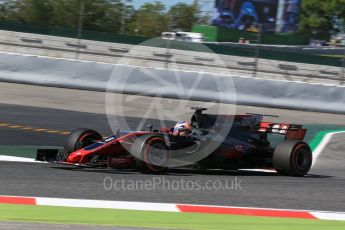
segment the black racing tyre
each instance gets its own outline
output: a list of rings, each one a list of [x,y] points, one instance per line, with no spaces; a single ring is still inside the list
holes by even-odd
[[[312,152],[308,144],[302,141],[287,140],[282,143],[278,145],[274,152],[273,159],[273,165],[277,172],[283,175],[300,177],[304,176],[308,173],[311,168],[313,159]]]
[[[77,129],[72,132],[68,137],[66,141],[64,146],[65,150],[69,153],[71,153],[78,150],[88,146],[94,143],[95,141],[102,140],[102,136],[97,132],[91,129]]]
[[[138,138],[133,145],[139,147],[138,151],[140,155],[140,159],[136,158],[136,168],[140,170],[143,173],[158,174],[163,173],[167,170],[166,166],[168,162],[170,157],[170,153],[168,148],[163,137],[157,136],[148,137]]]

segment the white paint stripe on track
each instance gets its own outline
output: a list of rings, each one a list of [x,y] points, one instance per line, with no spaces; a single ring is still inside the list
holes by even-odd
[[[313,165],[315,164],[318,158],[323,151],[331,140],[333,136],[337,134],[341,134],[345,133],[345,131],[335,131],[337,132],[333,132],[327,133],[318,145],[313,152]]]
[[[18,162],[35,163],[41,163],[43,162],[39,162],[35,161],[35,159],[30,158],[18,157],[12,156],[0,155],[0,161],[14,162]]]
[[[142,211],[154,211],[175,212],[179,212],[179,210],[175,204],[157,203],[135,202],[110,201],[98,200],[92,200],[70,199],[46,198],[36,198],[37,205],[48,206],[72,207],[89,208],[94,208],[117,209],[131,210]]]
[[[310,212],[310,214],[311,214],[317,218],[321,220],[330,220],[345,221],[345,213],[340,213],[324,212]]]
[[[239,171],[244,171],[253,172],[257,172],[272,173],[276,173],[276,170],[272,169],[273,170],[267,169],[239,169]]]

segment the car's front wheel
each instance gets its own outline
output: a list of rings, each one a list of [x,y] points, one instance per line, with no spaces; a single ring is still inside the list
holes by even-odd
[[[64,147],[67,152],[70,153],[74,152],[78,150],[86,147],[96,142],[97,141],[102,140],[102,136],[97,132],[91,129],[87,129],[81,128],[83,129],[78,129],[73,131],[68,137],[65,143]]]

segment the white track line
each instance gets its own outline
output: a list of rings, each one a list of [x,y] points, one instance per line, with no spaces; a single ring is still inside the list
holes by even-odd
[[[0,161],[11,162],[18,162],[35,163],[41,163],[34,160],[36,159],[29,158],[19,157],[12,156],[0,155]]]
[[[310,212],[310,214],[311,214],[317,218],[323,220],[329,220],[344,221],[345,219],[345,213],[340,213],[324,212]]]
[[[179,210],[175,204],[159,203],[137,202],[112,201],[98,200],[86,200],[70,199],[48,198],[36,198],[37,205],[50,206],[70,207],[91,208],[119,209],[127,210],[146,211],[154,211],[175,212],[179,212]]]
[[[239,171],[244,171],[253,172],[257,172],[272,173],[276,173],[276,170],[272,169],[239,169]]]
[[[333,132],[327,133],[318,145],[313,152],[313,165],[315,164],[318,158],[323,151],[326,147],[333,137],[334,135],[341,134],[345,133],[345,131],[336,131],[338,132]]]

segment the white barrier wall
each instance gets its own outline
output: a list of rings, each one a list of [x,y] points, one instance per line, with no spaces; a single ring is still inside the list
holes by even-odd
[[[247,105],[262,106],[336,113],[345,113],[345,88],[341,86],[304,83],[250,78],[246,77],[209,74],[202,74],[195,72],[188,72],[118,65],[60,59],[47,58],[10,54],[0,54],[0,81],[24,83],[51,86],[101,91],[109,90],[115,92],[149,95],[158,95],[165,97],[209,101],[217,101]]]

